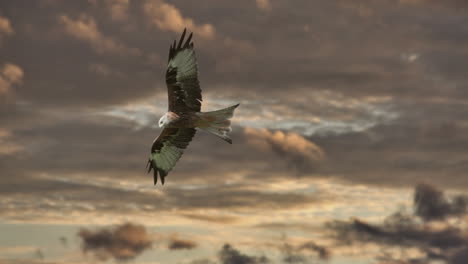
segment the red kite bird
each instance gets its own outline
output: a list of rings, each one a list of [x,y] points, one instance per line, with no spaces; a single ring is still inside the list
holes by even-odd
[[[201,91],[197,75],[197,64],[192,40],[192,32],[184,43],[186,31],[185,28],[178,43],[176,41],[170,46],[168,63],[166,73],[166,83],[168,91],[168,112],[163,115],[159,121],[159,127],[164,128],[158,138],[154,140],[148,162],[148,174],[153,169],[154,177],[154,184],[157,183],[158,172],[159,173],[162,184],[169,171],[173,168],[182,155],[184,150],[189,144],[196,132],[196,127],[218,136],[232,145],[232,141],[227,134],[231,131],[231,121],[234,111],[239,105],[239,104],[215,111],[207,112],[201,112],[201,104],[202,98]]]

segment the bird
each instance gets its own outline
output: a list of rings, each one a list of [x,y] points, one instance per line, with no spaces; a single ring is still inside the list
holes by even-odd
[[[192,40],[193,32],[185,39],[187,29],[185,28],[178,42],[174,40],[170,47],[167,67],[165,76],[168,93],[168,110],[159,120],[158,125],[162,130],[159,136],[153,141],[147,165],[148,173],[153,170],[154,185],[157,184],[159,174],[162,185],[164,185],[165,178],[168,174],[175,166],[177,162],[181,157],[196,133],[197,129],[201,129],[214,135],[231,144],[232,141],[228,134],[231,130],[231,119],[238,104],[233,105],[226,108],[207,112],[201,112],[202,95],[198,75],[197,61]]]

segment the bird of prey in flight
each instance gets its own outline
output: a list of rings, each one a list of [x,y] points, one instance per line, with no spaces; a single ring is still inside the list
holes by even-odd
[[[233,144],[228,134],[231,130],[231,121],[234,111],[239,105],[238,104],[219,110],[208,112],[201,112],[201,104],[202,98],[201,91],[197,74],[197,65],[192,38],[192,32],[185,41],[186,30],[185,28],[178,43],[176,41],[170,46],[168,63],[166,73],[166,83],[168,91],[168,112],[163,115],[159,121],[159,127],[163,128],[159,136],[154,140],[147,165],[148,173],[153,169],[154,181],[155,185],[159,174],[162,184],[164,184],[165,178],[180,158],[194,136],[197,128],[204,130],[211,133],[229,143]]]

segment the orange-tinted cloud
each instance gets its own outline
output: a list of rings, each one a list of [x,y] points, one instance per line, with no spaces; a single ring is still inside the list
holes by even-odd
[[[325,157],[325,153],[319,146],[296,133],[292,132],[286,132],[280,131],[272,132],[266,129],[255,129],[246,127],[244,131],[249,138],[249,142],[253,145],[266,152],[271,151],[275,152],[281,155],[287,156],[289,154],[298,157],[303,157],[307,161],[322,161]]]
[[[1,129],[0,130],[0,155],[5,154],[14,154],[23,149],[23,147],[13,142],[11,142],[11,132],[7,130]]]
[[[107,2],[109,6],[110,9],[111,19],[115,21],[124,21],[128,19],[129,13],[128,15],[129,4],[129,0],[108,0]]]
[[[183,17],[179,9],[172,5],[164,2],[160,0],[148,0],[143,7],[144,11],[148,18],[151,23],[156,26],[161,30],[170,31],[178,33],[182,32],[184,28],[188,28],[189,31],[192,31],[196,34],[201,36],[205,38],[213,38],[215,34],[215,29],[213,25],[209,24],[198,25],[190,18]]]
[[[12,27],[9,19],[4,17],[0,16],[0,42],[4,36],[6,36],[10,35],[14,33],[14,31]]]
[[[59,16],[59,21],[63,26],[66,33],[75,38],[90,44],[95,51],[100,54],[109,53],[125,55],[139,55],[140,51],[135,48],[130,48],[110,37],[104,35],[98,28],[95,20],[90,16],[82,14],[79,18],[75,20],[71,18],[66,15]]]
[[[23,70],[18,66],[14,64],[7,63],[2,67],[0,69],[0,95],[8,93],[13,85],[21,83],[23,78],[24,74]]]
[[[151,247],[152,241],[144,226],[130,223],[127,223],[111,229],[104,228],[100,230],[93,231],[86,229],[81,229],[78,234],[82,241],[83,250],[85,253],[89,251],[93,252],[98,259],[106,260],[110,258],[113,258],[117,260],[126,260],[133,259],[147,249]]]
[[[256,4],[259,9],[263,11],[270,11],[271,9],[271,4],[269,0],[256,0]]]

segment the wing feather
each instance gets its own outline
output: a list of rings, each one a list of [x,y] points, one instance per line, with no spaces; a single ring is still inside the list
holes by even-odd
[[[192,41],[192,32],[184,43],[184,39],[187,31],[185,29],[178,43],[175,41],[171,46],[169,52],[168,66],[166,72],[166,81],[168,92],[169,111],[177,113],[192,112],[200,112],[202,97],[198,77],[197,63]]]
[[[173,168],[181,157],[183,153],[184,149],[186,149],[196,132],[196,129],[192,128],[164,128],[158,138],[153,143],[150,156],[148,163],[149,166],[148,173],[153,169],[154,183],[155,185],[157,182],[158,172],[159,174],[163,185],[164,183],[164,178]]]

